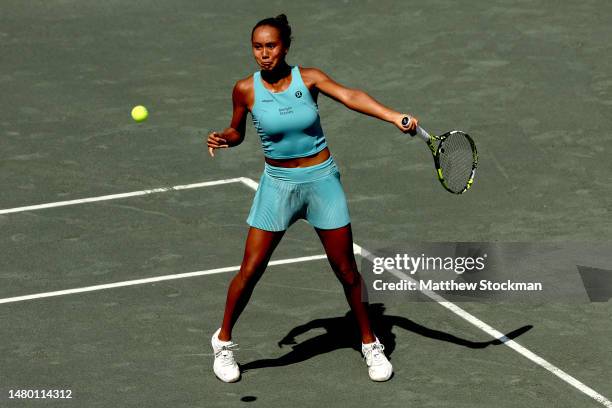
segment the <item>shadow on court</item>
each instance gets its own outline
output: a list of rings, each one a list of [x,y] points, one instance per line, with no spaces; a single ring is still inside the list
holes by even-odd
[[[280,357],[273,359],[261,359],[249,362],[241,366],[243,372],[261,368],[285,366],[302,362],[318,355],[328,353],[339,349],[348,348],[361,352],[361,342],[357,324],[353,314],[350,310],[343,316],[320,319],[316,319],[294,328],[278,342],[278,347],[291,346],[292,350]],[[370,304],[369,314],[372,326],[376,335],[385,346],[385,355],[391,357],[396,345],[392,328],[397,327],[430,338],[455,344],[473,349],[482,349],[492,345],[501,345],[505,341],[516,338],[530,330],[534,326],[528,325],[519,328],[505,335],[505,338],[482,342],[476,342],[458,337],[452,334],[428,328],[402,316],[385,315],[386,308],[383,303]],[[319,328],[326,330],[324,334],[311,338],[300,343],[296,342],[295,337]]]

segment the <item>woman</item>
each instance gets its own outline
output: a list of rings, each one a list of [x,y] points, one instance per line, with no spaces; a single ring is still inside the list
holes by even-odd
[[[335,82],[319,69],[290,66],[285,62],[291,39],[291,29],[284,14],[274,18],[267,18],[257,23],[252,31],[252,49],[255,59],[261,70],[236,83],[233,90],[233,115],[230,127],[220,132],[211,132],[207,138],[209,154],[214,157],[214,150],[239,145],[244,139],[247,113],[251,112],[256,130],[261,139],[265,157],[265,168],[247,222],[250,226],[246,241],[244,256],[240,270],[230,283],[222,326],[213,335],[212,344],[215,355],[214,372],[219,379],[226,382],[238,381],[241,373],[232,353],[236,345],[231,340],[232,328],[246,305],[272,254],[288,227],[299,218],[305,218],[315,229],[325,249],[330,265],[343,286],[345,295],[358,323],[362,341],[362,351],[367,364],[370,378],[375,381],[386,381],[392,376],[392,367],[383,352],[384,347],[372,332],[368,318],[367,303],[362,302],[362,279],[357,269],[353,251],[352,233],[348,208],[337,168],[330,154],[321,126],[316,102],[319,92],[345,105],[351,109],[392,123],[405,133],[414,132],[418,121],[413,117],[407,126],[402,126],[402,118],[407,115],[387,108],[362,91],[345,87]]]

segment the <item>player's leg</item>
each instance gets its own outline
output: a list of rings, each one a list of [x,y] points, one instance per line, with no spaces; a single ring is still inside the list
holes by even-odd
[[[261,277],[265,270],[274,250],[289,226],[295,221],[300,204],[296,197],[295,185],[285,181],[283,175],[277,174],[280,169],[275,172],[274,168],[266,164],[246,222],[251,226],[246,241],[244,255],[240,270],[230,283],[227,294],[225,311],[221,327],[214,333],[211,341],[215,357],[213,369],[218,378],[226,382],[238,381],[240,375],[240,371],[233,354],[236,344],[231,341],[233,327],[249,300],[256,284]]]
[[[353,245],[351,225],[349,224],[340,228],[328,230],[316,228],[318,234],[324,247],[331,266],[343,286],[345,295],[358,323],[362,338],[362,352],[367,364],[369,377],[375,381],[387,381],[392,375],[393,371],[392,366],[383,352],[384,347],[372,332],[370,325],[367,309],[368,304],[362,300],[362,291],[366,290],[361,276],[358,272],[353,252]]]
[[[362,293],[365,289],[362,278],[358,271],[355,258],[353,252],[353,244],[351,223],[343,227],[335,229],[327,230],[316,228],[315,229],[323,245],[332,269],[342,285],[347,300],[357,320],[363,343],[370,343],[375,341],[375,337],[371,330],[367,308],[367,302],[363,301]]]
[[[240,270],[232,280],[228,288],[225,311],[222,326],[212,335],[211,343],[215,357],[213,368],[215,375],[224,382],[234,382],[240,378],[240,369],[234,357],[233,351],[237,345],[231,341],[231,334],[232,328],[248,302],[255,286],[265,270],[273,252],[283,236],[284,231],[273,232],[251,227],[248,232],[243,259]]]
[[[227,341],[231,339],[232,328],[249,300],[255,285],[262,275],[274,250],[292,221],[297,208],[292,204],[296,201],[293,198],[294,190],[293,185],[274,178],[269,173],[274,174],[272,166],[266,165],[256,192],[247,221],[250,226],[245,245],[245,249],[240,271],[232,280],[228,289],[225,311],[223,321],[219,335],[220,341]]]
[[[331,159],[325,168],[326,174],[310,183],[304,193],[308,198],[307,219],[315,227],[327,254],[331,267],[342,284],[346,298],[357,320],[362,339],[362,352],[366,361],[370,378],[375,381],[386,381],[392,376],[392,366],[384,354],[384,347],[372,332],[369,320],[367,302],[363,301],[365,288],[362,278],[358,271],[353,251],[352,233],[348,208],[339,173],[335,164]]]
[[[240,270],[234,277],[231,282],[228,289],[225,309],[222,326],[218,336],[219,340],[224,341],[230,340],[233,327],[249,300],[253,292],[255,286],[261,277],[265,270],[274,250],[280,241],[286,231],[267,231],[252,227],[249,229],[246,241],[244,254]]]

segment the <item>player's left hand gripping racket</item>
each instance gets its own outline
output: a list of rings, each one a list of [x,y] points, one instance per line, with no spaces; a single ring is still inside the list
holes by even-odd
[[[478,161],[478,156],[476,147],[474,142],[470,136],[462,131],[454,130],[446,133],[438,137],[431,135],[418,125],[415,134],[422,138],[428,145],[432,153],[438,178],[443,187],[448,191],[455,194],[462,194],[472,186]],[[402,120],[402,125],[407,126],[410,118],[405,116]]]

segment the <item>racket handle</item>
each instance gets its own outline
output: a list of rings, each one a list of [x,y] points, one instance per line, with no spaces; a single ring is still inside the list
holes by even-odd
[[[429,142],[430,138],[431,140],[432,138],[428,132],[421,127],[417,125],[417,130],[416,135],[417,135],[422,138],[425,142]]]
[[[416,132],[414,133],[410,133],[411,136],[415,136],[417,135],[427,142],[429,141],[431,137],[428,132],[418,125],[417,124]],[[407,126],[410,120],[410,116],[406,116],[402,118],[402,124],[403,126]]]

